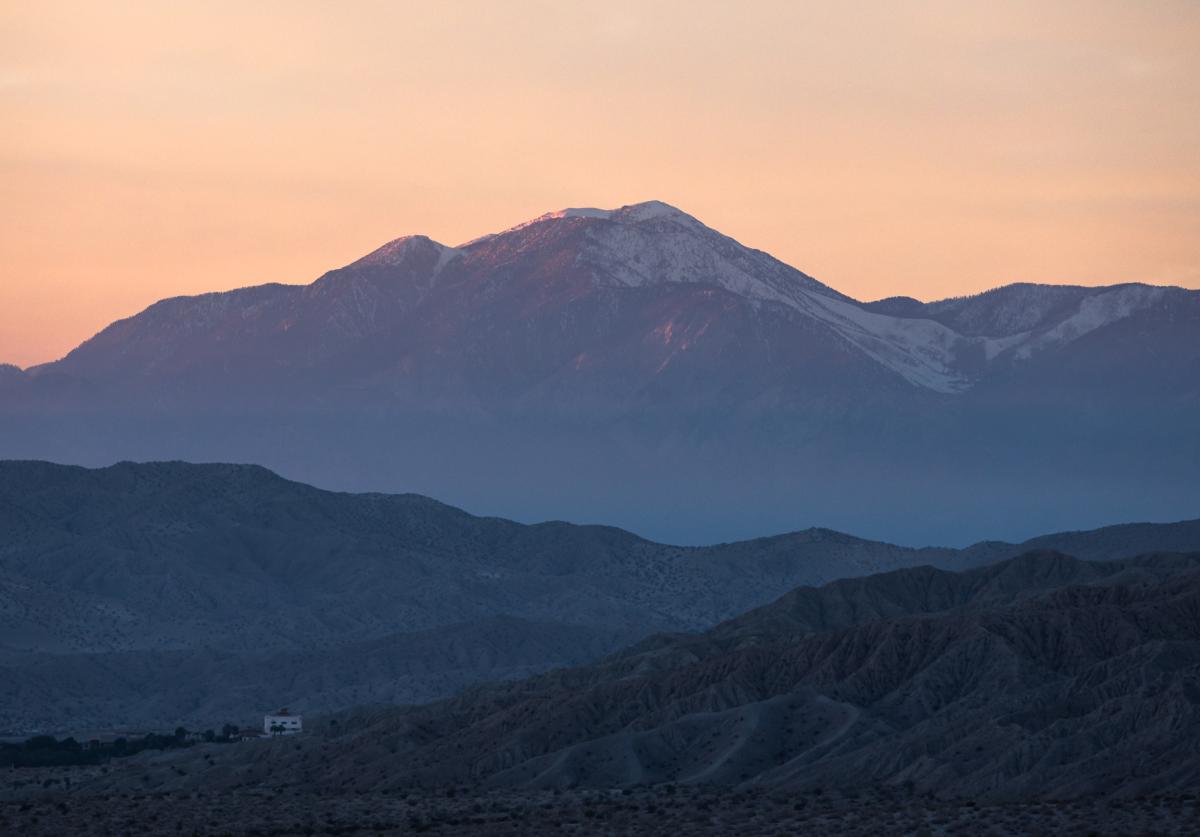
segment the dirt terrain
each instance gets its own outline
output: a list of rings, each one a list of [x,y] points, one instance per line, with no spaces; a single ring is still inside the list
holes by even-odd
[[[705,547],[663,545],[611,527],[549,523],[534,525],[474,516],[418,495],[339,494],[292,482],[259,467],[166,462],[88,469],[37,462],[0,463],[0,735],[76,734],[82,729],[202,729],[247,721],[283,704],[308,714],[364,705],[420,703],[449,696],[474,683],[520,678],[553,668],[587,663],[658,631],[700,631],[803,586],[925,564],[957,569],[992,563],[1035,548],[1060,550],[1080,558],[1114,559],[1146,552],[1200,550],[1200,521],[1133,525],[1045,536],[1025,545],[985,542],[966,549],[911,549],[820,529]]]
[[[1185,835],[1200,832],[1200,801],[1196,794],[1028,803],[984,804],[913,795],[902,788],[868,790],[849,794],[823,789],[800,793],[665,785],[616,791],[581,791],[471,794],[460,789],[418,792],[318,795],[296,791],[244,791],[98,795],[57,791],[0,803],[0,832],[40,837],[79,833],[105,837],[166,834],[243,837],[298,835],[457,834],[522,836],[539,834],[742,835],[948,835]]]

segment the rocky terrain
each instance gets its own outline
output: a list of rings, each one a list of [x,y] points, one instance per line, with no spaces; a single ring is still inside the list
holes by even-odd
[[[140,757],[89,783],[90,793],[264,790],[376,794],[463,786],[501,790],[605,789],[674,784],[811,793],[831,786],[845,792],[903,788],[919,795],[997,802],[1192,793],[1200,782],[1200,554],[1146,556],[1102,565],[1054,553],[1033,553],[962,574],[915,568],[795,593],[699,636],[659,637],[589,666],[558,670],[520,682],[482,686],[451,699],[423,706],[352,711],[325,719],[298,738]]]
[[[11,735],[132,727],[139,729],[203,728],[246,719],[283,704],[307,712],[374,703],[419,703],[452,694],[467,685],[588,662],[653,633],[702,630],[797,587],[921,564],[958,567],[1000,560],[1030,547],[989,541],[964,550],[902,548],[820,529],[705,548],[657,544],[616,528],[549,523],[531,526],[471,515],[420,496],[328,493],[250,466],[125,463],[98,471],[28,461],[0,463],[0,729]],[[1043,537],[1035,545],[1095,558],[1200,548],[1200,522],[1139,525]]]
[[[1200,804],[1195,793],[1122,799],[1093,799],[1047,802],[978,803],[968,800],[944,800],[895,789],[842,793],[833,788],[800,793],[751,789],[737,792],[713,787],[665,786],[618,791],[514,792],[477,793],[461,789],[429,793],[417,791],[382,794],[321,795],[300,791],[270,791],[94,794],[56,790],[0,803],[0,828],[31,837],[83,833],[106,837],[131,834],[235,835],[239,837],[301,835],[449,834],[526,836],[542,834],[751,835],[811,834],[872,836],[880,835],[1023,837],[1035,835],[1191,835],[1200,829]]]
[[[1042,550],[962,573],[919,567],[800,589],[699,635],[656,636],[597,663],[473,689],[456,698],[424,706],[363,709],[325,716],[294,737],[146,753],[95,767],[14,769],[0,784],[0,828],[23,834],[417,834],[788,834],[1050,835],[1192,834],[1200,827],[1200,553],[1149,555],[1096,563]]]
[[[161,301],[106,328],[58,361],[23,370],[0,366],[0,456],[105,466],[121,459],[255,462],[303,481],[348,490],[418,491],[479,511],[522,519],[604,520],[671,542],[715,542],[815,524],[914,543],[968,543],[983,537],[1025,538],[1031,534],[1122,520],[1191,518],[1200,504],[1200,339],[1200,291],[1134,284],[1105,287],[1010,285],[976,296],[923,303],[902,297],[864,304],[674,208],[655,201],[609,210],[565,210],[454,247],[407,235],[305,285],[274,284]]]

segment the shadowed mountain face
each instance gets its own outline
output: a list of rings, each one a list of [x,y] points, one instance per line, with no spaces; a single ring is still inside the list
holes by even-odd
[[[1200,506],[1200,433],[1200,292],[1141,285],[1096,288],[1013,285],[973,297],[925,304],[900,298],[862,305],[764,253],[743,246],[672,207],[652,201],[615,210],[566,210],[454,248],[417,236],[402,238],[305,286],[267,285],[160,302],[103,330],[60,361],[23,371],[0,366],[0,456],[104,465],[123,458],[255,461],[297,478],[348,490],[417,491],[516,519],[602,519],[687,542],[726,539],[816,523],[915,542],[967,542],[986,534],[1012,537],[1121,519],[1188,517]]]
[[[654,633],[702,630],[795,588],[917,565],[974,566],[1012,557],[1029,547],[988,541],[965,550],[904,548],[819,529],[703,548],[659,544],[615,528],[551,523],[528,526],[494,518],[480,518],[417,495],[341,494],[289,482],[258,466],[125,463],[99,470],[37,462],[0,462],[0,730],[18,733],[132,725],[218,724],[282,704],[307,711],[378,702],[418,702],[450,695],[465,685],[582,663]],[[1035,547],[1112,560],[1152,550],[1200,550],[1200,521],[1165,525],[1141,524],[1039,538]],[[877,600],[869,613],[886,616],[911,609],[910,602]],[[806,629],[822,630],[843,623],[809,621]],[[836,609],[823,603],[818,609],[832,619]]]
[[[665,782],[814,789],[902,785],[948,797],[1060,799],[1095,793],[1133,795],[1194,789],[1200,770],[1194,751],[1200,721],[1200,555],[1154,555],[1097,565],[1046,551],[960,574],[922,567],[801,590],[698,636],[657,638],[592,666],[556,671],[526,681],[483,687],[441,704],[348,715],[302,742],[255,747],[234,753],[216,766],[188,753],[159,764],[139,764],[104,781],[112,788],[174,789],[269,785],[345,792],[453,784],[505,788],[597,788]]]

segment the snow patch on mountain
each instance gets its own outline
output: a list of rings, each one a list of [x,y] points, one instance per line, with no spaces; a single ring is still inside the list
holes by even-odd
[[[612,212],[610,217],[615,221],[630,223],[642,223],[650,221],[665,220],[693,227],[703,227],[704,225],[692,216],[673,206],[661,201],[653,200],[645,202],[626,206]]]
[[[1027,340],[1029,336],[1027,332],[1018,334],[995,338],[982,338],[982,344],[986,361],[990,362],[1003,353]]]
[[[627,205],[616,209],[580,208],[570,208],[546,214],[529,223],[553,219],[570,218],[585,218],[609,220],[619,223],[629,223],[636,224],[659,220],[667,220],[689,226],[703,226],[696,218],[669,204],[656,200]]]
[[[614,210],[606,210],[594,208],[569,208],[541,216],[541,220],[552,218],[597,218],[608,219],[612,217]]]
[[[648,201],[643,203],[627,205],[616,209],[604,209],[589,207],[568,208],[546,213],[497,233],[486,234],[459,245],[460,248],[466,248],[503,236],[519,232],[543,223],[568,219],[582,219],[613,222],[619,224],[638,224],[654,221],[668,220],[696,228],[707,229],[701,222],[680,210],[661,201]]]
[[[609,218],[588,228],[587,243],[580,254],[580,261],[590,266],[598,282],[627,287],[680,283],[713,285],[750,299],[773,301],[794,305],[797,294],[804,289],[837,298],[848,299],[814,279],[760,251],[748,248],[706,226],[691,216],[661,202],[649,202],[613,210]]]
[[[828,324],[843,337],[880,363],[898,373],[911,383],[943,393],[960,392],[970,387],[972,381],[955,370],[956,348],[965,341],[958,333],[933,320],[900,318],[871,312],[856,304],[802,291],[796,298],[797,307]]]
[[[1083,299],[1074,314],[1059,322],[1055,326],[1030,337],[1016,350],[1015,357],[1022,360],[1030,359],[1036,352],[1052,347],[1065,345],[1095,330],[1131,316],[1160,302],[1167,292],[1167,288],[1142,285],[1126,285],[1102,291]]]
[[[439,263],[443,264],[455,255],[459,250],[435,241],[424,235],[410,235],[394,239],[352,263],[349,267],[384,266],[397,266],[421,251],[430,250],[437,252]]]
[[[957,357],[963,349],[980,346],[987,363],[1010,351],[1017,360],[1028,360],[1041,351],[1066,345],[1091,332],[1133,315],[1161,301],[1169,289],[1142,285],[1129,285],[1108,289],[1100,289],[1080,299],[1074,311],[1048,328],[994,337],[968,336],[932,319],[902,318],[871,312],[857,305],[814,295],[805,295],[817,305],[808,311],[827,321],[844,337],[882,364],[899,373],[913,384],[946,393],[966,391],[975,382],[958,368]],[[1020,296],[1028,300],[1035,311],[1039,308],[1034,286],[1022,287]],[[1051,288],[1048,305],[1061,304],[1063,296]],[[1016,318],[1005,316],[1007,322],[1014,322]],[[1006,308],[1011,307],[1011,300],[1006,300]]]
[[[1047,286],[1024,283],[1017,283],[999,287],[976,295],[946,299],[928,303],[917,316],[926,316],[938,320],[967,336],[992,337],[997,338],[1031,333],[1065,315],[1094,289],[1080,286]]]
[[[442,249],[435,264],[433,273],[435,277],[453,260],[463,254],[462,249],[454,247],[440,245]]]

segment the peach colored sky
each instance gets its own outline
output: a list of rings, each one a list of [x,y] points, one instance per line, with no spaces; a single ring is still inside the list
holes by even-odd
[[[26,365],[55,358],[108,323],[163,297],[271,281],[306,282],[400,234],[420,232],[453,244],[565,206],[612,206],[661,198],[861,299],[904,293],[926,299],[973,292],[1011,281],[1102,283],[1134,280],[1200,286],[1200,3],[1183,0],[1012,2],[491,2],[9,2],[0,8],[0,360]]]

